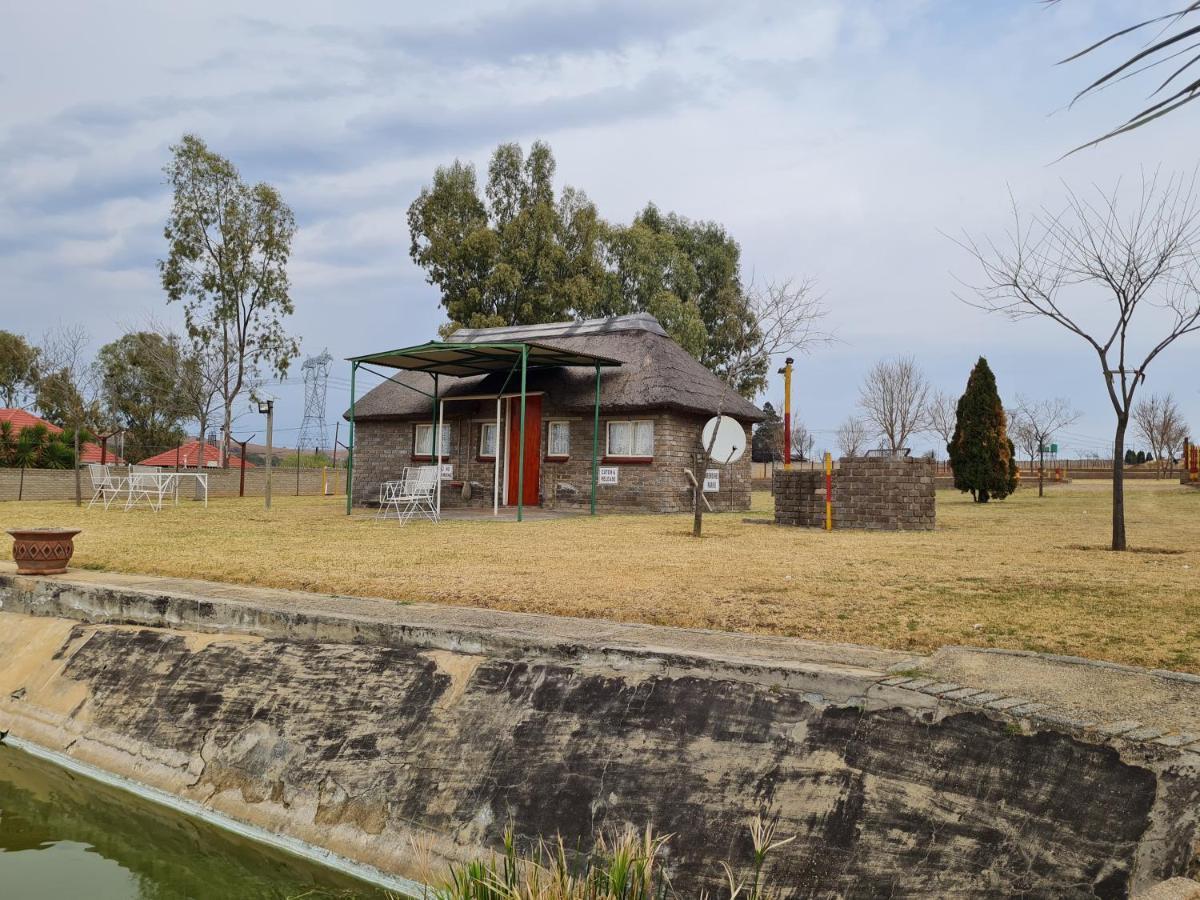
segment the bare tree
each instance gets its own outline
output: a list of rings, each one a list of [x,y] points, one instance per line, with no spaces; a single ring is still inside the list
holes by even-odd
[[[928,428],[928,413],[927,404],[930,386],[911,355],[878,362],[872,368],[860,389],[860,405],[868,422],[873,426],[882,447],[894,453],[905,447],[910,437]]]
[[[806,461],[811,459],[812,450],[815,444],[815,437],[802,421],[797,420],[792,423],[791,438],[791,446],[793,454],[798,454],[800,460]]]
[[[1156,477],[1161,477],[1167,465],[1173,469],[1177,453],[1181,448],[1189,433],[1178,404],[1171,393],[1163,395],[1153,394],[1139,401],[1133,408],[1132,415],[1138,433],[1150,447],[1152,454],[1157,462]]]
[[[842,423],[837,432],[837,442],[841,455],[847,457],[854,457],[859,455],[865,447],[868,437],[866,425],[860,417],[850,416]]]
[[[78,464],[82,431],[98,433],[107,425],[102,398],[102,384],[97,368],[88,353],[91,338],[86,329],[79,325],[60,325],[46,332],[38,349],[40,369],[35,402],[42,415],[73,433],[75,459],[75,499],[77,507],[82,504],[81,474]]]
[[[942,439],[942,450],[948,452],[948,447],[953,438],[957,423],[957,402],[951,395],[939,390],[934,392],[927,405],[928,419],[928,429]]]
[[[816,294],[813,280],[769,282],[762,290],[750,289],[748,295],[753,321],[745,323],[728,363],[717,373],[724,385],[716,406],[715,415],[720,418],[727,403],[737,392],[737,387],[756,372],[768,368],[772,357],[791,353],[808,354],[815,346],[833,341],[833,336],[819,327],[828,312],[822,297]],[[703,514],[703,466],[712,454],[712,441],[704,447],[698,435],[699,452],[696,458],[696,472],[693,478],[693,495],[694,511],[693,536],[701,537]],[[716,430],[711,437],[715,442]]]
[[[1066,399],[1060,398],[1038,401],[1030,401],[1018,395],[1016,415],[1024,439],[1031,439],[1039,458],[1038,477],[1038,497],[1044,497],[1044,478],[1045,470],[1044,461],[1045,449],[1056,433],[1077,421],[1080,414],[1074,410]]]
[[[833,338],[831,334],[821,329],[821,323],[828,314],[823,295],[817,293],[815,281],[811,279],[798,280],[791,278],[775,282],[767,282],[761,289],[753,284],[747,290],[750,311],[760,332],[732,362],[738,371],[749,368],[754,358],[765,358],[769,361],[773,357],[794,352],[807,353],[815,346],[830,342]]]
[[[1125,437],[1135,393],[1153,360],[1177,339],[1200,328],[1196,267],[1200,240],[1200,218],[1194,192],[1195,176],[1143,176],[1139,192],[1126,213],[1121,210],[1120,187],[1087,200],[1069,189],[1063,211],[1044,210],[1026,219],[1013,203],[1014,223],[1002,245],[989,239],[981,244],[968,236],[959,242],[982,266],[982,283],[975,286],[973,305],[1017,319],[1035,317],[1048,318],[1087,343],[1095,351],[1116,418],[1113,469],[1112,550],[1126,550],[1122,460]],[[1097,298],[1107,299],[1107,308]]]
[[[1018,448],[1024,451],[1029,462],[1030,471],[1034,471],[1034,462],[1037,455],[1039,443],[1036,433],[1022,418],[1018,410],[1014,409],[1008,409],[1005,414],[1008,421],[1008,434]]]

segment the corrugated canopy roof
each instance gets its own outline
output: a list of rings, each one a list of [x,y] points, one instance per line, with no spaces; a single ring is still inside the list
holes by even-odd
[[[411,347],[350,358],[350,362],[371,364],[390,368],[461,377],[471,376],[509,370],[520,361],[523,350],[528,353],[527,362],[528,368],[539,368],[569,366],[587,366],[616,367],[622,365],[620,360],[575,350],[529,341],[506,341],[502,342],[431,342]]]

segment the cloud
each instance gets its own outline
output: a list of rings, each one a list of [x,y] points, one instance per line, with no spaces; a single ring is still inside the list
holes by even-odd
[[[1055,199],[1063,178],[1077,185],[1134,174],[1141,163],[1191,167],[1194,120],[1186,114],[1129,138],[1050,166],[1063,151],[1107,127],[1130,96],[1119,88],[1069,113],[1056,113],[1091,71],[1053,63],[1124,22],[1129,5],[1121,0],[1066,4],[935,3],[931,0],[800,0],[796,2],[472,0],[465,4],[258,4],[251,19],[236,0],[215,0],[200,7],[79,8],[68,18],[51,6],[25,5],[6,22],[6,79],[0,83],[0,295],[7,326],[38,336],[52,316],[74,317],[107,341],[122,324],[165,309],[156,268],[169,201],[161,172],[170,145],[191,130],[235,161],[247,179],[277,183],[301,222],[290,271],[297,301],[296,331],[338,356],[382,344],[426,339],[444,318],[435,293],[408,257],[405,209],[436,167],[457,157],[482,167],[499,141],[547,138],[557,154],[559,181],[585,189],[607,219],[627,220],[649,200],[694,218],[719,220],[740,241],[746,272],[762,279],[816,275],[845,344],[803,361],[802,415],[812,428],[835,428],[853,407],[858,379],[874,359],[898,351],[917,353],[943,388],[957,390],[975,356],[988,354],[1005,391],[1078,396],[1090,417],[1076,426],[1081,436],[1103,435],[1109,416],[1083,350],[1037,323],[1016,326],[982,316],[952,298],[965,260],[939,231],[989,233],[1002,227],[1008,187],[1026,204]],[[1184,381],[1177,352],[1160,362],[1159,386]],[[1192,418],[1200,420],[1200,394],[1182,397]]]

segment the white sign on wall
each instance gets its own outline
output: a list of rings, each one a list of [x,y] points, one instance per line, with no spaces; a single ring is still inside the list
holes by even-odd
[[[718,469],[707,469],[705,473],[703,491],[714,493],[719,492],[720,473]]]
[[[598,472],[598,483],[604,485],[614,485],[618,484],[618,477],[619,467],[599,467]]]
[[[440,464],[440,478],[443,480],[453,480],[453,464],[445,463]]]

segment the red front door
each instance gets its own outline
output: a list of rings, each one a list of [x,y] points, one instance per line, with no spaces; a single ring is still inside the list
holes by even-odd
[[[541,449],[540,444],[542,397],[538,395],[526,396],[525,423],[524,478],[523,483],[524,492],[523,504],[527,506],[538,505]],[[508,482],[505,501],[509,505],[517,505],[520,450],[519,443],[520,417],[520,397],[509,398],[508,415]]]

